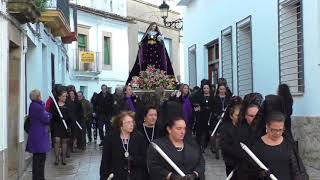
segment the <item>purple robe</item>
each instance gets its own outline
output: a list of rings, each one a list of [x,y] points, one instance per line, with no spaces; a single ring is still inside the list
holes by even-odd
[[[186,124],[189,124],[191,122],[192,114],[192,105],[190,100],[189,97],[185,96],[183,98],[182,96],[183,108],[183,116],[186,122]]]
[[[158,28],[156,30],[157,34],[153,36],[152,36],[147,32],[150,30],[151,24],[141,40],[136,60],[127,80],[126,84],[129,84],[131,81],[133,76],[139,76],[140,71],[144,71],[146,70],[148,65],[154,65],[156,69],[158,69],[166,71],[168,75],[174,75],[174,74],[171,62],[164,44],[163,40],[159,41],[158,40],[158,36],[162,35],[161,34]]]
[[[45,153],[50,151],[51,145],[49,141],[48,125],[49,125],[51,118],[51,114],[45,111],[45,107],[44,102],[40,101],[32,101],[29,108],[29,115],[31,122],[30,124],[28,138],[26,147],[26,151],[32,153]]]
[[[130,96],[126,96],[127,102],[128,107],[130,111],[135,112],[136,110],[132,101],[132,98]]]

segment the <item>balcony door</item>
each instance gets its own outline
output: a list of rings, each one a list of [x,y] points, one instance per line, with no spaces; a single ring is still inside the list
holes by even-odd
[[[209,80],[212,84],[216,84],[218,83],[219,73],[219,43],[218,38],[207,45],[208,55],[208,76]]]

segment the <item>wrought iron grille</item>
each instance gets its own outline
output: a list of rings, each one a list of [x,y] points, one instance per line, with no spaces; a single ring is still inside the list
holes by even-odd
[[[251,16],[250,16],[238,22],[237,22],[236,26],[237,46],[237,83],[238,95],[240,96],[244,96],[245,94],[253,92],[253,86],[252,53],[252,41],[251,20]]]
[[[231,26],[221,31],[221,55],[222,73],[222,77],[226,79],[228,83],[229,88],[233,91],[233,62],[232,43],[232,28]]]
[[[303,46],[303,41],[302,4],[302,0],[278,0],[278,39],[279,61],[279,79],[280,83],[288,84],[291,90],[291,92],[295,94],[304,92],[304,69]]]

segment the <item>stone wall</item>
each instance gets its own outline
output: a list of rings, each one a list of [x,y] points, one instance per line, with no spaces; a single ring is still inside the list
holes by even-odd
[[[299,146],[299,151],[305,164],[314,168],[319,169],[320,169],[320,117],[293,117],[292,120],[292,129],[295,139],[298,140]]]

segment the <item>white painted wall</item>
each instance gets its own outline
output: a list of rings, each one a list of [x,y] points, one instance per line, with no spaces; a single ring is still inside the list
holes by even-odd
[[[103,70],[99,75],[97,80],[85,80],[81,81],[72,76],[70,83],[78,87],[77,90],[80,90],[80,86],[88,86],[88,94],[91,96],[95,92],[100,92],[100,87],[102,84],[106,84],[114,90],[116,86],[120,85],[124,85],[126,81],[129,74],[129,60],[128,37],[128,27],[127,23],[104,18],[87,13],[78,11],[77,20],[78,24],[90,26],[89,33],[89,39],[88,50],[103,53],[103,32],[108,32],[112,34],[111,41],[111,58],[112,70]],[[72,44],[68,46],[69,52],[69,58],[73,52],[77,47],[77,42],[73,42]],[[72,12],[71,11],[70,24],[73,24]],[[70,63],[72,63],[74,59],[70,59]],[[72,68],[72,65],[69,66]]]
[[[183,17],[184,23],[183,36],[184,40],[185,74],[185,81],[188,82],[188,47],[197,44],[197,81],[199,85],[202,78],[207,78],[207,51],[204,45],[209,42],[221,36],[221,31],[227,27],[232,25],[233,39],[233,69],[234,92],[237,93],[236,44],[236,23],[241,20],[250,15],[252,16],[253,64],[253,83],[254,91],[262,93],[264,95],[276,93],[276,90],[279,83],[278,56],[278,36],[277,1],[273,1],[265,0],[261,1],[249,0],[238,1],[224,0],[218,0],[214,1],[193,1],[189,6],[184,8]],[[303,1],[304,37],[305,88],[305,92],[303,96],[295,97],[294,111],[294,115],[301,116],[316,116],[320,115],[320,98],[317,92],[319,87],[320,77],[319,55],[320,39],[319,32],[320,28],[319,23],[319,17],[320,3],[316,0],[311,0],[307,1]]]
[[[8,97],[7,99],[8,89],[8,75],[7,77],[8,71],[8,24],[6,20],[0,15],[0,25],[1,29],[0,34],[0,62],[1,60],[0,67],[0,80],[1,78],[0,85],[0,137],[0,151],[1,151],[7,148],[7,119],[8,117],[7,110]],[[5,3],[1,2],[0,3],[0,11],[5,13],[6,9]]]
[[[48,97],[48,87],[51,88],[51,54],[55,55],[55,79],[56,84],[64,84],[68,76],[64,70],[65,66],[63,59],[66,59],[66,54],[62,51],[61,40],[53,38],[49,35],[45,33],[43,24],[40,24],[40,30],[39,30],[41,38],[36,37],[26,26],[23,28],[27,29],[28,41],[28,46],[26,58],[27,68],[27,96],[33,89],[37,89],[41,91],[43,100],[46,101]],[[27,103],[29,108],[30,100],[28,97]],[[36,25],[32,25],[33,28],[36,29]]]
[[[79,5],[104,11],[111,13],[117,14],[123,16],[127,16],[127,5],[126,0],[70,0],[70,3],[77,4]]]

